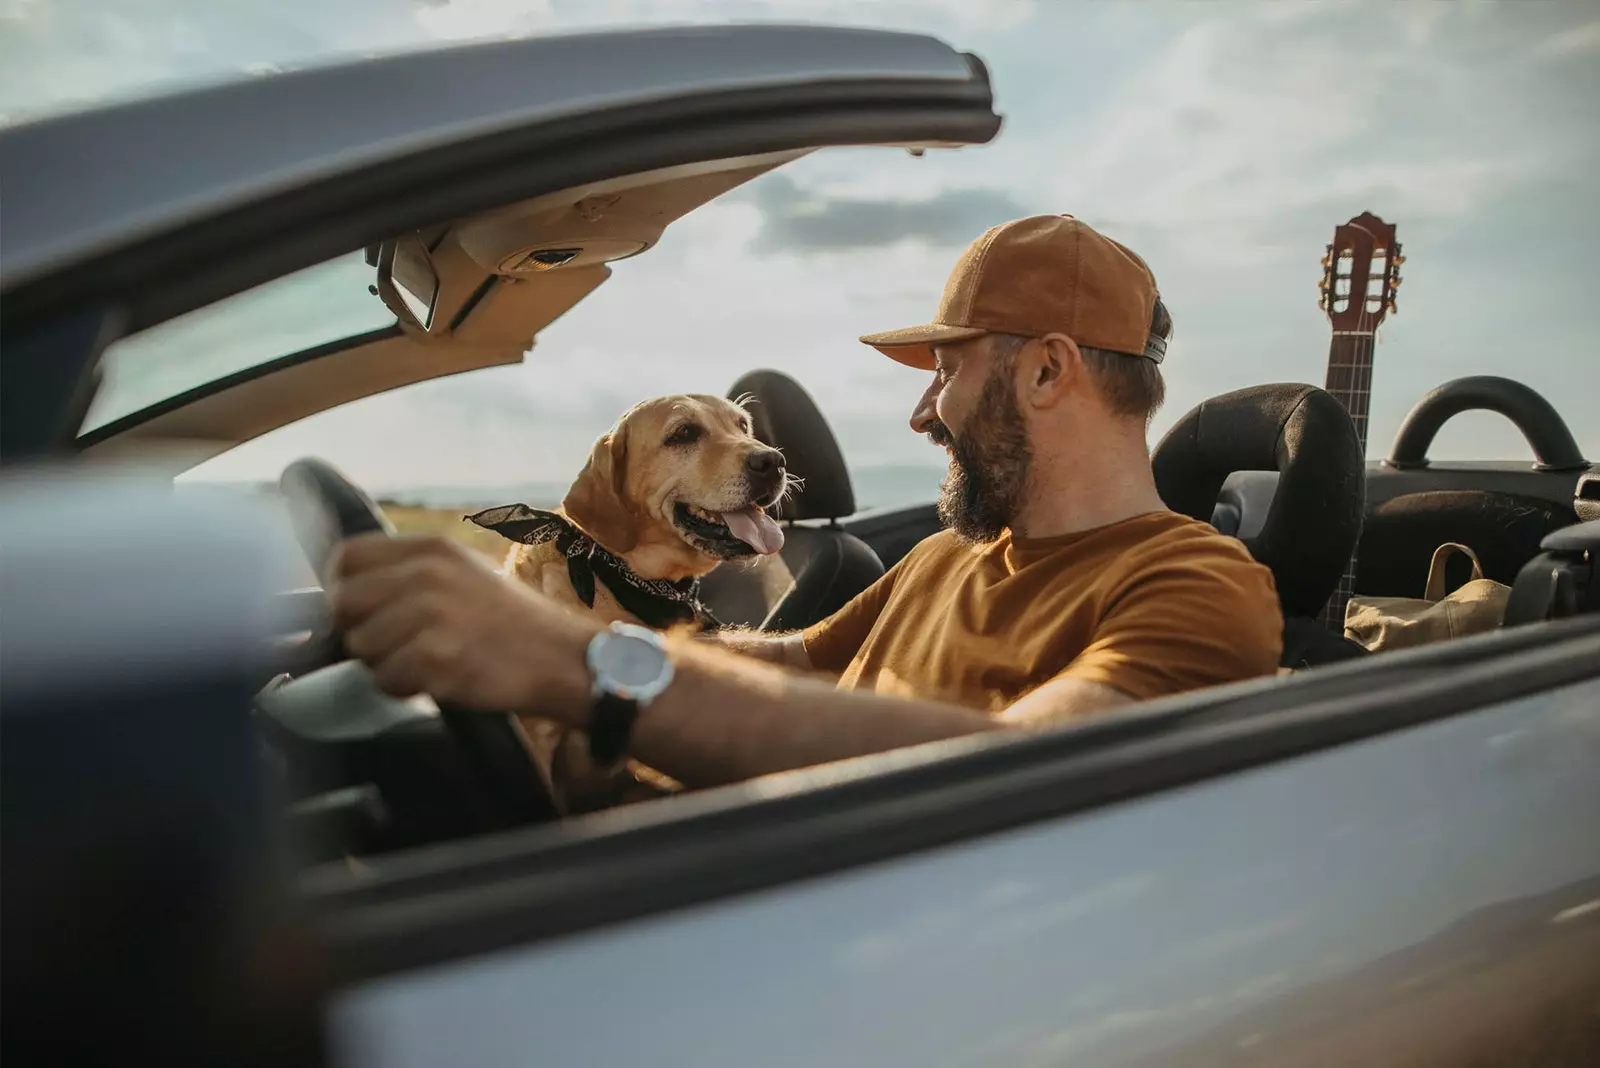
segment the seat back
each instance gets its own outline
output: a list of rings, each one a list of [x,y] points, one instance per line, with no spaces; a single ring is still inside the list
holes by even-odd
[[[1305,624],[1319,613],[1337,586],[1360,536],[1364,501],[1364,463],[1353,422],[1337,398],[1309,384],[1289,383],[1251,387],[1204,401],[1178,421],[1157,446],[1151,459],[1158,491],[1168,508],[1211,523],[1226,479],[1239,471],[1277,471],[1279,480],[1261,527],[1241,538],[1254,557],[1272,571],[1285,619],[1284,666],[1301,667],[1357,655],[1341,636]]]
[[[775,630],[796,630],[831,614],[885,573],[882,563],[866,543],[837,527],[836,521],[856,511],[850,477],[835,438],[811,397],[791,378],[776,371],[758,370],[740,378],[728,395],[747,402],[757,438],[785,453],[787,469],[802,483],[774,512],[785,525],[785,544],[780,553],[747,562],[723,565],[701,580],[703,601],[723,624]]]

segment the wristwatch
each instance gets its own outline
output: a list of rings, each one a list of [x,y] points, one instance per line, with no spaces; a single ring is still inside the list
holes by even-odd
[[[633,724],[639,712],[664,691],[673,680],[674,668],[661,635],[647,628],[615,621],[592,639],[587,648],[586,660],[592,681],[592,707],[587,730],[591,760],[601,767],[611,767],[626,755]]]

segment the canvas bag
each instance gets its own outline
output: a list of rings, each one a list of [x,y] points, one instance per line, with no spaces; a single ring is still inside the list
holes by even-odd
[[[1496,629],[1501,621],[1511,587],[1485,578],[1477,556],[1467,545],[1451,542],[1442,545],[1433,553],[1423,598],[1353,596],[1347,604],[1344,635],[1372,652],[1411,647]],[[1456,553],[1465,554],[1472,562],[1472,579],[1447,595],[1444,591],[1446,562]]]

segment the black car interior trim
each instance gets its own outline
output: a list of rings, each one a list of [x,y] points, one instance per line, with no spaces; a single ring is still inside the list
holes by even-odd
[[[1457,378],[1434,389],[1420,399],[1406,416],[1394,438],[1386,465],[1399,469],[1427,466],[1427,450],[1446,421],[1468,410],[1496,411],[1510,419],[1534,451],[1537,469],[1549,471],[1575,471],[1589,466],[1563,418],[1547,399],[1523,383],[1500,376],[1483,375]]]

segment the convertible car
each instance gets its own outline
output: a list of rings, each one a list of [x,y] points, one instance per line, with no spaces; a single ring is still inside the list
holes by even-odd
[[[397,55],[224,84],[22,124],[0,133],[0,538],[3,626],[4,1049],[8,1063],[619,1065],[1592,1065],[1600,1062],[1600,482],[1549,402],[1509,378],[1458,379],[1419,401],[1388,461],[1365,463],[1347,410],[1316,385],[1273,382],[1210,400],[1178,421],[1153,457],[1165,501],[1242,539],[1276,577],[1291,634],[1310,635],[1353,558],[1357,593],[1418,596],[1435,546],[1462,540],[1512,593],[1499,628],[1421,648],[1369,654],[1341,639],[1291,642],[1278,677],[1190,694],[1048,733],[960,739],[569,819],[555,813],[506,717],[382,698],[327,625],[320,589],[295,585],[303,551],[314,575],[339,536],[386,525],[366,494],[317,457],[291,464],[274,495],[244,499],[171,486],[192,465],[310,415],[414,382],[541,358],[528,342],[696,207],[810,152],[846,145],[924,152],[990,141],[1000,129],[984,64],[933,39],[889,32],[773,26],[593,34]],[[938,526],[932,505],[859,514],[841,450],[800,380],[756,368],[729,390],[757,396],[758,429],[806,483],[786,508],[787,545],[760,568],[719,570],[707,592],[723,619],[789,629],[827,615]],[[251,300],[289,279],[356,288],[363,309],[346,337],[313,332],[276,352],[186,329],[220,302]],[[1475,406],[1515,419],[1530,442],[1532,461],[1430,464],[1427,447],[1442,421]]]

